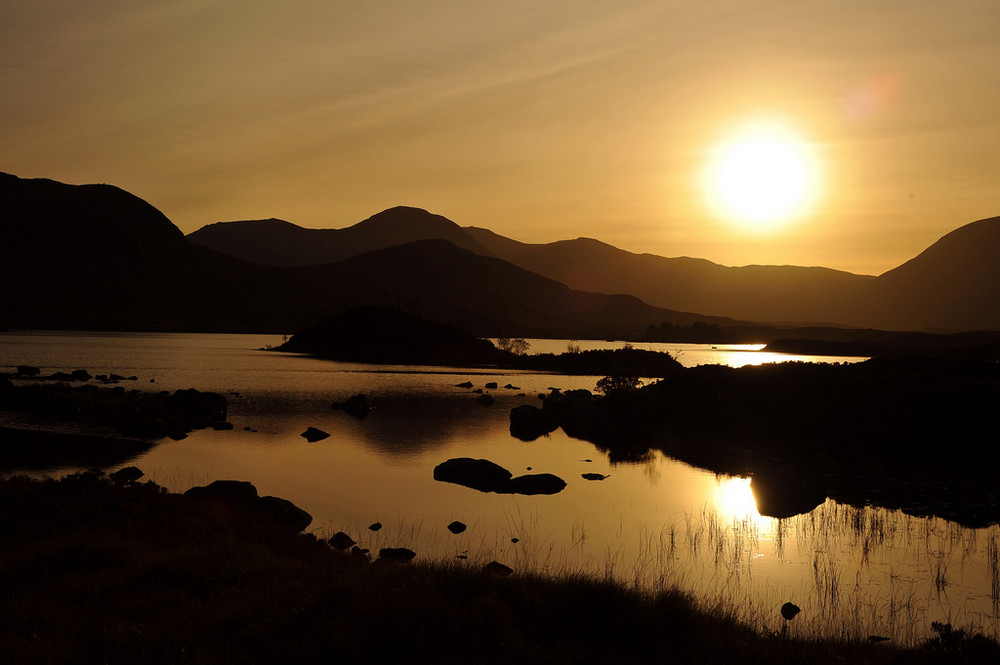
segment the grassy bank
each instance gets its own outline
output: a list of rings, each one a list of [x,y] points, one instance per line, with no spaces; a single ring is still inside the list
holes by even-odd
[[[102,474],[83,474],[59,480],[36,481],[18,477],[0,482],[0,531],[5,539],[0,554],[0,663],[219,663],[387,661],[450,663],[578,663],[597,662],[804,663],[997,662],[1000,645],[954,632],[917,649],[901,650],[886,643],[820,641],[757,632],[722,611],[707,611],[681,592],[641,593],[611,582],[576,577],[554,578],[514,574],[506,577],[487,574],[479,564],[464,562],[394,564],[368,561],[336,551],[325,542],[264,516],[206,509],[189,497],[169,493],[152,483],[116,484]]]

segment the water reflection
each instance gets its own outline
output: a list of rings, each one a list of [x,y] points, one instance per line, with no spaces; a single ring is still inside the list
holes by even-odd
[[[153,480],[176,492],[223,478],[253,481],[261,493],[285,497],[311,513],[319,537],[345,530],[366,547],[408,546],[424,557],[468,556],[471,563],[495,559],[523,571],[584,572],[648,586],[678,584],[709,603],[723,601],[751,625],[780,630],[779,606],[789,600],[803,608],[792,632],[861,637],[879,633],[905,642],[927,636],[931,620],[944,620],[997,634],[1000,579],[997,527],[967,529],[941,519],[912,517],[893,510],[849,507],[827,499],[809,513],[780,520],[760,515],[750,479],[723,477],[682,464],[654,451],[632,464],[610,459],[591,444],[567,437],[561,430],[528,443],[509,436],[509,409],[536,399],[550,387],[592,389],[597,377],[559,377],[529,373],[469,371],[458,368],[373,368],[256,351],[281,339],[267,336],[187,335],[5,335],[0,335],[0,365],[35,364],[51,371],[84,368],[137,376],[152,389],[198,388],[228,393],[233,431],[199,431],[183,441],[166,441],[132,459]],[[564,491],[552,496],[496,495],[433,481],[433,466],[451,457],[487,458],[515,473],[556,473],[568,483]],[[698,358],[764,361],[758,350],[654,345],[676,349],[685,365]],[[519,385],[525,397],[499,389],[493,407],[480,406],[471,390],[455,386],[468,379],[480,390],[488,382]],[[330,402],[365,392],[374,410],[362,421],[330,408]],[[331,433],[330,438],[312,445],[298,435],[311,425]],[[470,525],[466,533],[452,535],[445,526],[456,519]],[[565,351],[566,341],[545,340],[557,352]],[[585,472],[608,476],[599,482],[583,479]],[[376,534],[366,527],[377,520],[386,526]],[[542,341],[532,341],[534,351],[545,351]]]

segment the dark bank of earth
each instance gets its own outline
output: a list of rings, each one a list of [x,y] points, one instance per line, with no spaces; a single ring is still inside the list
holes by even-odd
[[[1000,400],[1000,364],[938,358],[898,357],[842,365],[794,363],[742,367],[704,366],[686,369],[636,391],[618,391],[602,399],[580,390],[547,398],[542,410],[571,436],[592,441],[619,459],[637,458],[653,447],[673,457],[719,472],[754,476],[751,487],[773,516],[782,517],[809,511],[828,496],[855,505],[868,503],[902,509],[915,514],[934,514],[975,527],[1000,522],[1000,490],[994,473],[1000,462],[1000,449],[995,440],[995,409]]]
[[[73,385],[62,380],[35,382],[36,378],[51,378],[29,372],[30,380],[16,383],[0,375],[0,414],[15,416],[16,426],[0,427],[0,469],[41,469],[67,465],[110,466],[148,450],[154,440],[165,437],[181,439],[194,429],[232,427],[227,422],[228,401],[220,394],[192,389],[156,392],[128,390],[120,386],[110,388],[93,385],[86,370],[76,370]]]
[[[398,364],[467,366],[483,366],[570,374],[621,375],[652,377],[664,377],[681,369],[681,365],[668,354],[631,348],[556,354],[519,355],[499,349],[489,341],[475,337],[454,327],[414,316],[390,307],[372,306],[354,309],[297,333],[275,350],[302,353],[337,361],[379,364]]]
[[[0,530],[4,535],[0,564],[0,663],[267,663],[356,662],[466,663],[810,663],[995,662],[1000,646],[974,635],[909,650],[863,642],[812,641],[757,633],[728,617],[703,613],[684,595],[673,590],[645,596],[611,583],[571,577],[557,579],[493,572],[478,564],[375,564],[332,548],[327,542],[297,531],[305,519],[293,511],[275,510],[247,484],[235,482],[174,495],[151,483],[117,482],[93,473],[37,482],[18,477],[0,481]]]

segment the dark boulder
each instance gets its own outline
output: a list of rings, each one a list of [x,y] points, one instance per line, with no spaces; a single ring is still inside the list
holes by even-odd
[[[583,473],[582,478],[593,481],[600,481],[605,479],[610,476],[604,474],[596,473]]]
[[[408,563],[414,559],[417,553],[407,548],[399,547],[401,548],[382,548],[379,552],[379,560],[403,563]]]
[[[37,377],[40,373],[40,368],[34,366],[22,365],[18,365],[16,368],[16,373],[17,377],[21,378],[30,377]]]
[[[132,466],[128,466],[109,474],[110,479],[117,484],[126,484],[134,482],[145,475],[138,467]]]
[[[93,378],[91,374],[87,371],[82,369],[79,369],[72,371],[70,376],[76,381],[88,381]]]
[[[331,546],[338,550],[345,550],[355,545],[356,541],[347,534],[341,531],[337,531],[328,541]]]
[[[750,487],[759,513],[764,516],[782,519],[810,512],[825,501],[827,497],[823,488],[816,479],[809,479],[790,471],[775,470],[764,472],[755,472],[751,480]]]
[[[435,480],[457,484],[486,492],[493,491],[496,486],[509,480],[512,476],[510,471],[488,460],[467,458],[453,458],[441,463],[434,468],[433,476]]]
[[[465,388],[472,388],[473,386],[472,382],[468,381],[466,381],[455,385],[457,386],[454,387]]]
[[[531,474],[519,476],[511,479],[495,490],[499,493],[530,495],[550,495],[562,491],[566,486],[566,482],[554,474],[545,473],[541,474]]]
[[[329,437],[330,434],[322,430],[310,426],[300,435],[310,443],[322,440]]]
[[[459,534],[464,532],[468,528],[465,524],[459,521],[454,521],[447,525],[447,529],[454,534]]]
[[[487,389],[497,389],[499,383],[495,382],[487,382],[484,387]]]
[[[484,567],[484,572],[490,575],[506,577],[514,573],[513,569],[496,561],[492,561]]]
[[[245,481],[225,480],[217,480],[206,486],[198,486],[190,489],[183,495],[195,503],[204,512],[224,521],[241,521],[250,522],[263,518],[273,520],[298,532],[307,527],[312,522],[312,517],[288,500],[270,496],[260,497],[257,490],[253,484]]]
[[[369,525],[368,529],[374,532],[380,531],[383,525],[379,522],[375,522],[370,525]]]
[[[287,527],[296,532],[304,530],[312,521],[312,516],[288,500],[272,496],[263,496],[257,502],[255,508],[257,512],[274,520],[283,526]]]
[[[510,423],[509,430],[511,435],[523,441],[531,441],[555,431],[559,426],[558,418],[554,415],[532,405],[525,404],[514,408],[510,413]]]
[[[780,611],[783,618],[787,621],[791,620],[800,613],[801,609],[796,605],[790,602],[786,602],[781,606]]]
[[[347,399],[341,406],[344,411],[355,418],[362,419],[366,417],[370,411],[370,406],[365,395],[359,394]]]
[[[465,458],[452,458],[434,468],[434,479],[457,484],[484,492],[494,492],[504,494],[522,494],[526,495],[555,494],[566,487],[565,481],[552,474],[529,474],[513,478],[510,471],[488,460]]]

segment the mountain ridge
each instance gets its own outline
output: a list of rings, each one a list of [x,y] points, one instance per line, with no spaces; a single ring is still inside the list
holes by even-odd
[[[279,268],[245,262],[189,241],[160,211],[126,191],[109,186],[69,185],[48,180],[28,180],[6,175],[0,178],[0,236],[14,240],[15,250],[0,265],[0,280],[18,287],[0,290],[0,328],[289,333],[363,304],[387,304],[453,325],[479,336],[629,336],[657,321],[732,323],[724,319],[655,308],[633,297],[580,292],[497,258],[479,255],[443,240],[420,240],[365,252],[339,262],[313,266]]]

